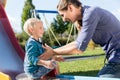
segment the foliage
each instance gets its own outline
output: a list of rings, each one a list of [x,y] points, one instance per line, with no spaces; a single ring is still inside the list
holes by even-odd
[[[49,45],[50,46],[54,45],[53,44],[53,39],[52,41],[50,36],[52,36],[47,32],[49,31],[45,31],[42,39],[43,43],[45,43]]]
[[[26,20],[31,17],[31,13],[30,12],[31,9],[35,9],[35,6],[32,4],[32,0],[25,0],[25,4],[23,9],[21,17],[21,20],[22,24],[21,22],[22,27],[21,25],[22,29],[23,30],[23,26]],[[16,32],[16,36],[21,47],[24,49],[24,46],[29,36],[23,31],[22,33],[17,34]]]
[[[32,0],[25,0],[25,4],[23,10],[23,12],[21,17],[22,21],[21,25],[22,23],[22,26],[23,26],[26,20],[31,17],[31,15],[30,10],[35,9],[35,7],[32,3]],[[22,28],[22,29],[23,29],[24,28]]]
[[[62,46],[65,45],[67,43],[68,37],[63,37],[63,38],[61,38],[59,37],[59,34],[56,33],[55,36],[56,36],[57,40],[53,37],[53,35],[52,36],[49,30],[45,31],[44,35],[43,35],[43,40],[42,40],[44,43],[47,43],[49,46]],[[69,42],[73,41],[72,37],[69,41]],[[59,45],[59,43],[61,44]],[[58,42],[57,41],[58,40]],[[58,43],[58,42],[60,42]]]
[[[72,26],[72,23],[68,22],[65,22],[63,21],[61,16],[59,15],[57,15],[56,18],[55,17],[52,23],[51,22],[50,28],[49,28],[47,29],[48,37],[47,39],[49,39],[49,41],[51,44],[51,46],[59,46],[59,44],[60,43],[61,45],[65,45],[67,43],[68,37],[70,33],[70,30]],[[73,41],[73,37],[71,34],[70,39],[68,42],[69,42]],[[50,30],[50,29],[54,32],[55,36],[53,36]],[[58,39],[58,41],[57,41],[56,41],[55,37],[58,38],[56,39]],[[72,31],[72,35],[73,33],[74,28]],[[59,42],[58,44],[58,42],[59,41]]]
[[[71,32],[71,36],[72,35],[78,34],[78,31],[76,27],[71,23],[69,23],[68,28],[66,31],[69,35],[70,34],[70,30]],[[73,30],[71,31],[71,28]]]
[[[99,47],[99,45],[94,43],[91,39],[88,45],[89,48],[94,50],[96,48],[94,47]]]
[[[59,43],[60,41],[61,46],[68,44],[67,43],[68,38],[61,38],[63,39],[59,38],[58,39]],[[59,46],[56,40],[54,40],[54,44],[55,46]],[[73,41],[73,39],[69,39],[71,40],[69,42]]]
[[[53,32],[60,34],[61,34],[61,38],[62,38],[62,34],[68,29],[68,26],[69,22],[65,22],[63,21],[61,16],[59,15],[57,15],[55,20],[55,17],[54,20],[51,24],[51,29],[52,27]]]
[[[29,36],[25,34],[27,33],[23,32],[19,34],[15,33],[17,34],[15,34],[18,41],[21,47],[25,50],[25,44]]]

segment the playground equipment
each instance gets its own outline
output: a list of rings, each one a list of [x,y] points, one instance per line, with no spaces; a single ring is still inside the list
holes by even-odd
[[[26,77],[23,70],[23,64],[24,56],[24,52],[19,45],[16,38],[15,37],[14,33],[11,26],[5,11],[4,9],[4,5],[3,7],[1,3],[0,6],[0,42],[1,40],[0,45],[0,72],[1,70],[0,75],[0,80],[17,80],[15,79],[21,76],[24,77],[22,76]],[[90,77],[76,76],[60,75],[56,76],[58,78],[61,78],[56,80],[118,80],[120,79],[106,78]],[[19,74],[20,74],[22,75],[16,76]],[[23,74],[21,74],[22,72]]]
[[[1,72],[0,73],[0,80],[11,80],[10,76]]]
[[[6,74],[11,77],[12,80],[15,80],[16,75],[18,75],[18,74],[23,72],[23,65],[24,55],[24,51],[23,51],[18,43],[17,39],[16,39],[13,31],[8,19],[5,11],[3,6],[0,4],[0,42],[1,40],[0,45],[0,71],[5,74]],[[1,80],[6,80],[4,79],[0,79]],[[0,76],[4,76],[2,75],[0,75]]]
[[[0,0],[0,4],[4,7],[6,6],[6,1],[8,0]]]
[[[105,78],[95,77],[83,76],[74,76],[70,75],[72,76],[64,75],[59,75],[56,77],[61,79],[59,80],[120,80],[117,78]]]
[[[55,39],[59,46],[62,46],[58,39],[57,39],[56,35],[54,33],[52,30],[49,23],[48,22],[47,18],[47,19],[45,14],[47,13],[47,14],[57,14],[58,12],[57,11],[52,11],[52,10],[36,10],[34,9],[34,10],[31,10],[32,17],[38,18],[38,14],[41,13],[43,18],[42,20],[45,21],[45,24],[48,30],[50,30],[48,31],[48,34],[51,41],[51,37],[50,36],[52,35],[54,38]],[[76,28],[74,24],[72,24],[72,26],[69,32],[69,34],[67,39],[66,44],[68,44],[69,41],[70,41],[70,37],[71,37],[72,32],[74,30],[74,39],[76,38],[76,34],[77,32],[76,32]],[[52,34],[50,35],[50,34]],[[40,16],[41,17],[41,16]],[[40,18],[41,19],[41,18]]]

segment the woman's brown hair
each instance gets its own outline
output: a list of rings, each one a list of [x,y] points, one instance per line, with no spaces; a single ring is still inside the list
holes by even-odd
[[[79,8],[81,6],[81,2],[78,0],[60,0],[57,6],[57,9],[61,11],[66,10],[68,9],[68,5],[71,4],[75,6],[77,8]]]

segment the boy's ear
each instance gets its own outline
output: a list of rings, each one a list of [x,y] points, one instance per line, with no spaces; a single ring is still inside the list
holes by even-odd
[[[28,33],[32,33],[33,29],[32,27],[29,27],[28,31],[30,32]]]

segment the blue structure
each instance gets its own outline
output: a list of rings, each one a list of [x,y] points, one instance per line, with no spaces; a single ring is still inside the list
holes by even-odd
[[[120,79],[116,78],[106,78],[94,77],[82,76],[74,76],[62,75],[58,75],[57,78],[60,78],[62,80],[120,80]]]
[[[55,11],[52,11],[48,10],[35,10],[35,12],[40,13],[55,13],[55,14],[59,12]]]

